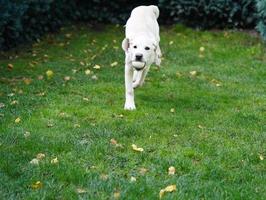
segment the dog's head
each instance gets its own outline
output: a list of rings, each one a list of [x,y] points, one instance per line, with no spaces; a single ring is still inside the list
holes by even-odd
[[[157,51],[156,51],[158,44],[156,44],[155,40],[145,37],[137,37],[131,40],[130,40],[126,38],[123,40],[122,45],[123,50],[127,53],[128,53],[128,58],[127,62],[133,63],[131,62],[140,62],[145,63],[144,67],[139,68],[135,67],[138,70],[140,70],[146,66],[148,66],[156,62],[157,55]]]

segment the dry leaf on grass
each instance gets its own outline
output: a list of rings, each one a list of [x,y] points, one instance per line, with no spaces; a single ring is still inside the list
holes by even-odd
[[[24,78],[23,81],[26,85],[28,85],[33,81],[29,78]]]
[[[198,125],[199,130],[200,129],[201,129],[205,128],[201,125]]]
[[[115,200],[116,199],[119,199],[120,197],[120,192],[114,192],[113,196]]]
[[[13,64],[8,64],[7,66],[9,70],[12,70],[14,68]]]
[[[205,48],[204,47],[200,47],[199,50],[201,53],[205,51]]]
[[[72,78],[69,76],[65,76],[64,79],[66,81],[68,81]]]
[[[131,175],[130,182],[136,182],[136,178],[132,176]]]
[[[88,192],[84,189],[82,188],[77,188],[76,191],[78,194],[83,194]]]
[[[168,175],[174,175],[176,171],[175,168],[176,167],[170,166],[168,169]]]
[[[32,190],[33,189],[39,189],[43,187],[43,184],[39,181],[36,182],[31,185]]]
[[[37,96],[44,96],[45,94],[45,92],[41,92],[37,94],[35,95]]]
[[[90,78],[93,80],[98,80],[98,77],[95,75],[94,75]]]
[[[142,175],[145,175],[148,171],[148,169],[142,167],[142,168],[139,169],[139,173]]]
[[[0,103],[0,108],[4,108],[5,106],[5,104],[4,103]]]
[[[30,164],[35,165],[39,165],[39,160],[36,158],[35,158],[31,160],[30,163]]]
[[[143,152],[145,150],[143,148],[139,147],[136,146],[138,145],[133,144],[131,145],[133,150],[139,152]]]
[[[26,131],[24,134],[25,139],[26,138],[30,137],[30,135],[31,135],[29,131]]]
[[[118,62],[114,61],[116,62],[114,62],[110,64],[112,68],[113,67],[115,66],[118,65]]]
[[[93,68],[98,70],[99,69],[102,67],[99,65],[95,65]]]
[[[51,160],[51,164],[58,164],[58,162],[59,162],[57,157],[55,157],[55,158]]]
[[[85,74],[87,75],[91,74],[91,70],[87,69],[86,71],[85,69]]]
[[[171,192],[176,191],[176,185],[170,185],[165,188],[160,190],[159,196],[160,198],[161,199],[166,192]]]
[[[43,160],[41,159],[45,158],[45,154],[41,153],[38,153],[36,156],[36,158],[39,160]]]
[[[110,141],[110,143],[116,147],[123,147],[121,143],[120,145],[113,137]]]
[[[47,70],[46,73],[47,78],[50,79],[53,77],[54,73],[52,70]]]
[[[21,121],[21,119],[19,117],[15,119],[15,123],[20,123]]]
[[[198,72],[194,70],[195,71],[191,71],[189,72],[191,76],[195,76],[199,73]]]
[[[80,124],[76,124],[78,123],[74,124],[74,128],[80,128]]]
[[[100,177],[100,179],[106,181],[108,179],[108,175],[106,174],[101,174]]]
[[[17,100],[13,100],[10,104],[10,105],[14,105],[18,104],[18,101]]]

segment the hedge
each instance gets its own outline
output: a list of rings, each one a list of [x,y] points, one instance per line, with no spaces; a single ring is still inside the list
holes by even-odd
[[[235,0],[173,0],[160,0],[158,5],[164,9],[164,18],[171,23],[174,22],[180,22],[186,24],[190,26],[202,28],[222,28],[226,27],[231,28],[254,28],[255,23],[256,19],[255,0],[241,0],[243,1]]]
[[[258,23],[256,27],[256,28],[261,34],[265,41],[266,39],[266,1],[264,0],[257,0],[257,4],[258,16]]]
[[[32,41],[38,39],[45,33],[55,31],[65,24],[71,22],[78,22],[82,21],[92,23],[117,23],[124,24],[126,20],[129,16],[130,12],[135,6],[143,4],[143,5],[156,4],[160,7],[161,13],[159,20],[161,24],[183,23],[190,26],[202,28],[222,28],[226,27],[231,28],[237,27],[246,28],[254,28],[256,20],[255,4],[255,0],[244,0],[240,1],[236,0],[162,0],[154,1],[148,0],[144,1],[136,0],[134,1],[118,0],[32,0],[0,0],[0,50],[5,50],[23,43]],[[265,20],[260,20],[258,27],[259,30],[265,28]],[[266,1],[260,0],[257,6],[261,5]],[[265,12],[261,11],[261,16],[265,16]]]

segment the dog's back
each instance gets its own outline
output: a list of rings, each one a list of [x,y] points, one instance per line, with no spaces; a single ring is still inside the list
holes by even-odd
[[[160,42],[159,33],[159,26],[157,20],[159,16],[159,10],[157,6],[152,5],[150,6],[139,6],[132,10],[130,17],[127,22],[126,25],[126,37],[130,39],[135,37],[144,33],[149,35],[149,37],[154,37],[156,41]]]
[[[131,16],[137,15],[142,17],[146,17],[144,16],[148,14],[146,13],[151,13],[151,12],[153,13],[155,18],[157,19],[159,16],[159,10],[157,6],[151,5],[149,6],[139,6],[133,9],[131,13]]]

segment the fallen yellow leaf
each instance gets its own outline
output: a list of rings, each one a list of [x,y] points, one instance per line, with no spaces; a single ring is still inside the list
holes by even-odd
[[[55,157],[55,158],[51,160],[51,164],[57,164],[59,162],[57,157]]]
[[[112,138],[110,141],[110,143],[116,147],[122,147],[123,149],[123,146],[116,141],[116,140]]]
[[[96,69],[100,69],[102,67],[100,65],[96,65],[92,68]]]
[[[116,62],[111,63],[111,67],[113,67],[119,64],[117,63],[119,62],[114,61]]]
[[[70,76],[65,76],[64,79],[65,81],[69,81],[71,79]]]
[[[201,129],[205,128],[201,125],[198,125],[199,130],[200,129]]]
[[[51,79],[52,78],[54,74],[52,70],[47,70],[46,73],[48,79]]]
[[[7,66],[9,70],[12,70],[14,68],[13,64],[8,64]]]
[[[27,138],[30,136],[30,132],[28,131],[27,130],[24,134],[24,137]]]
[[[108,175],[106,174],[101,174],[100,177],[100,179],[106,181],[108,179]]]
[[[190,73],[189,71],[190,75],[195,76],[199,73],[196,71],[190,71]]]
[[[40,181],[36,181],[38,182],[32,184],[31,187],[33,189],[39,189],[43,187],[43,185]]]
[[[98,80],[98,77],[95,75],[94,75],[90,78],[93,80]]]
[[[120,192],[115,192],[114,195],[114,199],[119,199],[120,197]]]
[[[20,123],[21,121],[21,119],[19,117],[15,119],[15,123]]]
[[[14,100],[9,104],[12,105],[18,104],[18,101],[17,100]]]
[[[78,194],[82,194],[87,192],[85,189],[81,188],[77,188],[76,190]]]
[[[43,160],[41,159],[45,158],[45,154],[41,153],[38,153],[36,157],[38,160]]]
[[[142,167],[142,168],[139,169],[139,173],[142,175],[145,175],[148,171],[148,169]]]
[[[132,144],[132,149],[135,151],[139,152],[143,152],[145,150],[143,148],[139,147],[136,146],[138,145]]]
[[[43,80],[43,76],[41,75],[40,75],[36,78],[39,80]]]
[[[28,85],[33,81],[29,78],[24,78],[24,80],[23,80],[26,85]]]
[[[136,182],[136,178],[132,176],[131,175],[130,182]]]
[[[176,191],[176,185],[170,185],[165,188],[160,190],[159,196],[160,198],[161,199],[166,192],[171,192]]]
[[[80,128],[80,124],[74,124],[74,128]]]
[[[67,33],[66,35],[65,33],[66,38],[69,38],[73,35],[71,33]]]
[[[118,144],[116,140],[112,138],[110,141],[111,144],[116,145]]]
[[[39,160],[35,158],[31,160],[30,163],[30,164],[34,165],[38,165],[39,164]]]
[[[202,52],[206,51],[205,50],[205,48],[204,47],[200,47],[199,51]]]
[[[88,75],[91,73],[91,70],[87,69],[86,71],[85,69],[85,74]]]
[[[175,168],[176,167],[170,166],[168,169],[168,175],[174,175],[176,171]]]
[[[183,76],[182,75],[180,72],[176,72],[176,76],[179,77]]]

